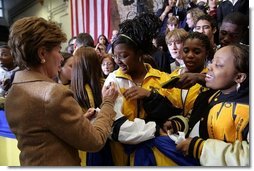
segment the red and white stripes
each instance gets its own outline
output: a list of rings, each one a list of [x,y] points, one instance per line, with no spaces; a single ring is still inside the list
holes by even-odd
[[[77,36],[78,34],[83,32],[88,33],[93,37],[96,42],[98,37],[102,33],[103,34],[109,38],[111,33],[110,28],[110,0],[71,0],[71,20],[72,36]]]

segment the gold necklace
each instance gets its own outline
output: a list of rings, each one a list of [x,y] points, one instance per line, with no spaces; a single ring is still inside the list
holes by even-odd
[[[142,85],[143,79],[142,82],[135,82],[133,81],[136,86],[141,87]],[[145,71],[145,75],[148,73],[148,70],[145,64],[144,65]],[[143,77],[145,78],[145,76]]]

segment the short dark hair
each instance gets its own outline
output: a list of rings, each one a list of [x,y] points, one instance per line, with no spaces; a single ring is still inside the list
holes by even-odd
[[[85,46],[86,47],[94,47],[94,40],[90,34],[88,33],[82,33],[78,34],[78,35],[76,39],[76,43],[77,47]]]
[[[217,23],[215,19],[211,16],[206,14],[207,15],[203,15],[199,17],[198,18],[195,24],[196,25],[198,21],[203,20],[204,20],[208,21],[211,25],[212,29],[217,28]]]
[[[224,17],[222,22],[227,22],[240,26],[242,31],[246,31],[244,30],[247,29],[249,23],[247,19],[248,17],[245,15],[239,12],[233,12],[231,13],[230,13]]]

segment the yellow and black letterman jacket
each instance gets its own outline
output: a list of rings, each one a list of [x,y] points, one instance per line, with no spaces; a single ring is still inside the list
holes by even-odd
[[[114,108],[117,114],[113,125],[111,137],[114,141],[114,144],[120,144],[116,142],[124,144],[138,144],[145,141],[153,138],[159,134],[159,125],[155,121],[151,120],[147,121],[146,119],[147,115],[143,107],[143,100],[136,100],[130,101],[126,100],[122,94],[129,88],[136,85],[132,79],[129,75],[123,73],[120,68],[119,69],[109,74],[105,81],[105,86],[109,85],[111,81],[114,82],[120,92],[116,100]],[[152,93],[152,95],[160,94],[162,98],[166,98],[170,95],[167,89],[163,89],[161,85],[172,77],[168,73],[162,72],[156,69],[153,69],[149,64],[145,64],[148,71],[141,85],[142,88],[152,91],[156,91],[158,93]],[[122,149],[118,145],[111,148],[118,153],[118,157],[112,157],[116,158],[115,163],[117,165],[126,165],[126,162],[122,162],[120,158],[121,158],[125,155]],[[169,114],[169,112],[165,111],[165,114]]]
[[[195,102],[191,116],[189,120],[189,134],[186,136],[194,137],[191,142],[189,148],[189,155],[199,160],[201,165],[208,166],[248,166],[250,161],[249,156],[249,88],[245,87],[238,91],[233,92],[229,94],[224,94],[220,91],[211,90],[201,93]]]
[[[140,100],[127,101],[122,94],[129,88],[136,85],[132,80],[130,76],[122,72],[120,68],[109,75],[105,81],[104,85],[108,85],[110,82],[114,82],[118,88],[120,93],[116,101],[114,109],[117,113],[114,126],[118,127],[113,129],[112,138],[117,141],[123,142],[129,144],[136,144],[155,137],[156,129],[156,123],[152,121],[148,122],[147,123],[145,119],[147,115],[143,107],[142,101]],[[163,98],[167,98],[170,95],[167,89],[164,89],[161,87],[162,83],[170,79],[172,77],[168,74],[152,68],[149,64],[145,64],[148,71],[142,83],[141,87],[147,90],[154,91],[160,94]]]
[[[197,83],[191,87],[187,90],[176,88],[175,87],[169,90],[171,94],[172,95],[168,96],[169,99],[173,104],[176,107],[183,109],[183,116],[188,117],[189,117],[188,115],[190,114],[193,107],[193,105],[197,97],[202,91],[206,91],[207,89],[207,88],[198,83]],[[181,68],[177,69],[169,75],[173,76],[171,77],[177,76],[184,72],[185,68]],[[206,73],[208,70],[209,69],[205,68],[199,73]],[[187,91],[187,93],[185,97],[183,97],[183,91]]]

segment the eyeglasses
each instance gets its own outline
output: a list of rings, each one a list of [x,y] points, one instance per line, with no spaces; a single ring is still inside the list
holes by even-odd
[[[123,56],[112,55],[112,57],[114,60],[118,60],[122,61],[126,59],[128,56],[127,57]]]
[[[107,63],[102,63],[102,66],[112,66],[114,64],[110,62],[105,62]]]

